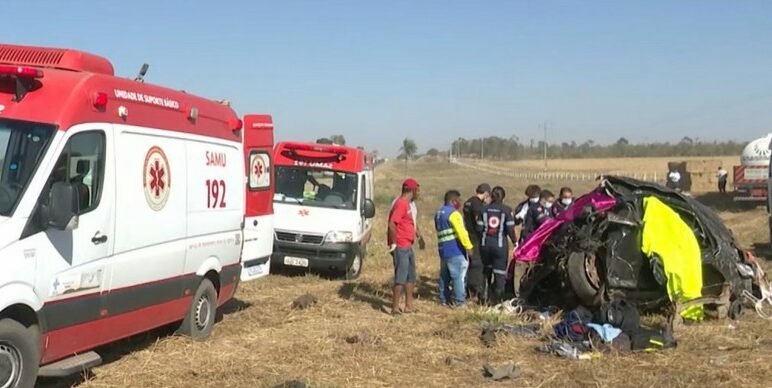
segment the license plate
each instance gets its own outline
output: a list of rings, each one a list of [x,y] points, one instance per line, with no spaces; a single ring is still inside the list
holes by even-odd
[[[308,259],[304,258],[293,257],[289,256],[285,256],[284,261],[285,265],[301,267],[308,267],[308,263],[309,263]]]
[[[246,269],[249,276],[254,276],[262,274],[263,272],[264,265],[256,265],[249,267]]]

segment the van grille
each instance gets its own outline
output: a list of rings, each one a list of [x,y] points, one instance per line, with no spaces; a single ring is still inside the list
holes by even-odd
[[[276,235],[277,240],[281,241],[301,243],[308,244],[314,244],[318,245],[322,244],[324,237],[319,235],[312,235],[302,234],[287,232],[278,232],[277,230]]]

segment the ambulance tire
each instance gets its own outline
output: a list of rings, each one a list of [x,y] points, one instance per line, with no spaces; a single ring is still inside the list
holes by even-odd
[[[210,335],[215,324],[217,304],[218,299],[216,290],[210,279],[204,278],[199,285],[188,311],[177,333],[188,336],[195,340],[199,341],[207,339]]]
[[[0,386],[19,387],[34,387],[37,378],[40,358],[40,340],[37,326],[26,327],[13,319],[5,318],[0,320]]]
[[[360,275],[362,270],[363,265],[363,261],[364,251],[363,251],[356,254],[349,265],[344,274],[345,280],[353,280],[357,279]]]

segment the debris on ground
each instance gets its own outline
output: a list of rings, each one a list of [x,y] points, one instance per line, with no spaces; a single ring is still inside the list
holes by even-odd
[[[354,335],[348,336],[345,339],[346,342],[350,344],[355,344],[359,343],[364,344],[380,344],[381,340],[379,337],[370,334],[366,332],[362,332],[364,333],[359,333]]]
[[[520,376],[522,370],[512,363],[507,364],[497,368],[492,366],[491,364],[487,364],[483,365],[483,369],[487,377],[488,377],[495,381],[498,381],[506,379],[514,379]]]
[[[469,361],[469,357],[467,356],[463,357],[451,356],[447,356],[444,361],[446,365],[451,367],[463,365],[467,365]]]
[[[317,298],[310,294],[304,294],[293,301],[292,308],[298,310],[303,310],[313,306],[318,303]]]
[[[290,380],[275,386],[273,387],[276,388],[306,388],[307,384],[301,381],[297,380]]]
[[[541,345],[537,350],[544,353],[554,354],[562,358],[583,360],[592,358],[591,353],[590,355],[591,349],[589,343],[570,343],[562,341],[553,341],[550,343]]]
[[[539,332],[541,328],[541,324],[514,325],[497,323],[499,324],[487,323],[483,327],[480,337],[481,340],[486,347],[490,347],[494,345],[496,340],[496,333],[502,333],[510,335],[532,338],[536,338],[539,337]]]

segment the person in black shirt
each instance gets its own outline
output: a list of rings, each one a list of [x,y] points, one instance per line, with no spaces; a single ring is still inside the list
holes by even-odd
[[[505,192],[502,187],[497,186],[491,190],[492,203],[483,208],[478,225],[481,229],[481,256],[484,267],[484,277],[489,291],[488,300],[494,304],[501,302],[504,295],[509,255],[509,247],[508,238],[514,243],[516,239],[514,228],[515,224],[514,215],[511,208],[503,204]]]
[[[476,194],[467,200],[463,206],[463,215],[465,227],[468,233],[474,247],[469,262],[467,273],[467,292],[470,299],[475,299],[481,302],[485,297],[485,283],[483,275],[483,266],[480,252],[480,248],[482,229],[478,224],[484,206],[489,203],[491,187],[487,184],[480,184],[476,190]]]

